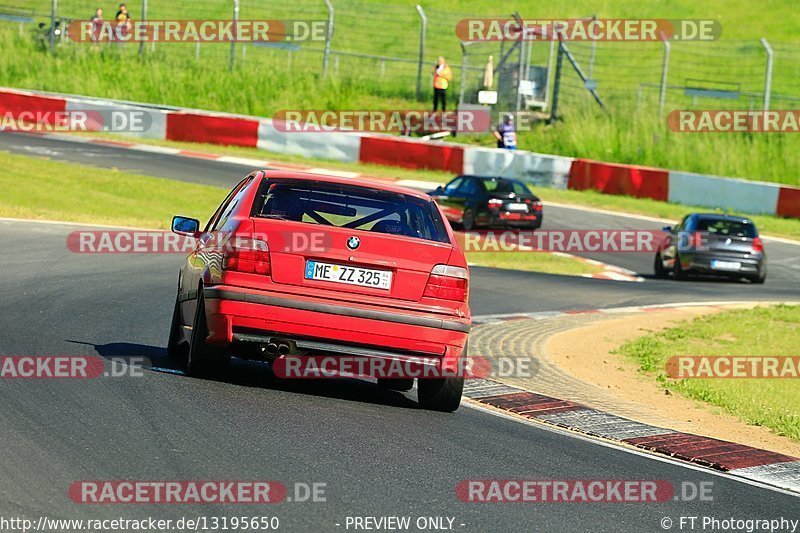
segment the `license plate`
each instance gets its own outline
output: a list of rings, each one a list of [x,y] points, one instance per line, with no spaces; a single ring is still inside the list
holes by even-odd
[[[391,288],[392,274],[390,271],[368,269],[359,267],[339,265],[315,261],[306,261],[305,278],[313,280],[320,280],[353,285],[376,288],[387,290]]]
[[[716,260],[711,260],[711,266],[713,269],[726,270],[741,270],[741,262],[735,262]]]
[[[508,204],[507,205],[507,210],[512,211],[527,211],[527,204],[523,203],[510,203]]]

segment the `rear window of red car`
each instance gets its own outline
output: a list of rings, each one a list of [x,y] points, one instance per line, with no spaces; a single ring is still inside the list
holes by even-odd
[[[414,196],[363,187],[306,180],[264,179],[260,185],[251,213],[253,217],[288,220],[320,225],[329,225],[367,231],[377,232],[448,243],[449,239],[442,219],[434,203]]]

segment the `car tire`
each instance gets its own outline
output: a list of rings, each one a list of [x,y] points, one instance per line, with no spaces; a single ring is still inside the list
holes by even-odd
[[[676,255],[672,270],[674,279],[677,280],[685,280],[687,276],[685,271],[681,267],[680,257]]]
[[[476,228],[475,221],[475,216],[473,210],[470,208],[466,208],[462,215],[462,227],[464,231],[471,231]]]
[[[762,284],[765,282],[767,275],[767,269],[765,265],[762,265],[759,269],[756,275],[749,278],[752,283],[757,284]]]
[[[187,372],[190,376],[208,378],[219,376],[227,367],[230,361],[230,355],[217,348],[210,345],[206,342],[208,330],[202,286],[198,290],[197,307],[193,323],[192,333],[188,353]]]
[[[180,306],[177,294],[176,296],[166,350],[168,358],[176,361],[185,362],[188,356],[189,345],[182,339],[180,311]]]
[[[663,260],[659,252],[655,257],[654,264],[654,274],[656,278],[662,279],[666,278],[668,274],[667,270],[663,267]]]
[[[449,376],[450,377],[431,379],[418,379],[418,401],[420,406],[425,409],[429,410],[445,412],[452,412],[459,408],[463,391],[464,379],[462,376],[455,377]]]
[[[405,392],[410,390],[413,388],[414,378],[378,378],[377,383],[379,387],[385,389]]]

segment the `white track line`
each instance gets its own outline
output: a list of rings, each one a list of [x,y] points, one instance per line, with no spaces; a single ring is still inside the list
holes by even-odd
[[[590,443],[661,462],[719,477],[723,477],[741,483],[791,496],[800,497],[796,492],[769,484],[736,475],[735,471],[725,472],[674,459],[664,455],[650,452],[627,445],[616,443],[612,441],[594,437],[542,422],[525,418],[493,408],[486,407],[475,400],[465,398],[462,402],[463,406],[495,416],[571,438],[582,440]]]

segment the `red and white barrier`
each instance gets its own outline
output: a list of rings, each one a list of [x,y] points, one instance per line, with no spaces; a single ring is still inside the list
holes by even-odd
[[[66,111],[66,99],[59,97],[53,97],[35,94],[30,92],[2,89],[0,92],[0,114],[4,116],[9,115],[15,120],[24,120],[25,114],[21,119],[20,115],[26,113],[47,112],[54,113]],[[47,124],[53,126],[55,117],[49,117]]]
[[[791,218],[800,218],[800,188],[791,187],[782,185],[779,192],[778,200],[775,214],[779,216]]]
[[[606,194],[623,195],[667,201],[669,185],[668,171],[655,168],[630,165],[604,163],[585,159],[577,159],[572,162],[569,180],[569,189],[582,190],[595,190]]]
[[[101,112],[121,111],[125,112],[121,116],[131,117],[129,112],[138,111],[142,113],[147,124],[147,128],[139,131],[133,128],[129,131],[125,131],[124,135],[140,138],[157,139],[166,139],[166,132],[168,112],[160,109],[113,102],[101,99],[89,99],[68,97],[66,100],[66,111],[76,111]]]
[[[469,175],[494,176],[521,179],[528,181],[537,186],[566,189],[573,158],[522,151],[487,148],[470,147],[465,149],[462,173]]]
[[[439,170],[459,174],[463,172],[464,145],[435,141],[422,141],[404,137],[385,135],[377,135],[361,134],[360,162],[403,167],[406,168]]]
[[[255,119],[205,113],[181,112],[170,112],[167,116],[166,139],[170,140],[250,147],[257,147],[259,122]]]
[[[361,138],[357,133],[335,132],[318,133],[314,132],[296,132],[288,133],[280,131],[275,127],[272,120],[261,120],[259,126],[257,134],[258,141],[257,146],[262,149],[281,154],[288,154],[347,162],[358,162],[361,145]]]
[[[93,98],[0,88],[0,115],[10,114],[16,120],[22,112],[88,110],[106,111],[123,109],[148,111],[151,121],[148,131],[126,133],[136,137],[262,148],[272,152],[348,162],[362,162],[416,169],[431,169],[457,174],[501,176],[522,179],[538,186],[598,191],[607,194],[618,194],[684,204],[730,209],[746,213],[771,214],[800,219],[800,188],[783,185],[704,175],[632,165],[617,164],[529,152],[477,147],[438,141],[425,141],[404,137],[356,132],[286,132],[276,129],[272,120],[198,110],[161,108],[157,106]]]

